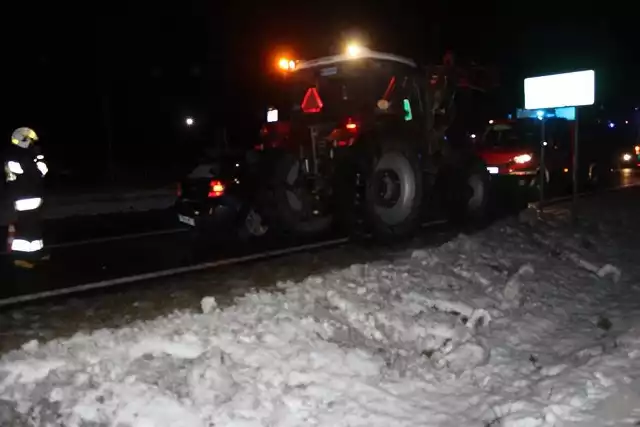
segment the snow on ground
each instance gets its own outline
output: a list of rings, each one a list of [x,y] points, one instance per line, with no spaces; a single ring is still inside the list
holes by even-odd
[[[604,196],[588,204],[592,209],[585,222],[575,229],[567,227],[563,209],[552,212],[534,226],[509,219],[471,236],[462,235],[441,247],[416,251],[392,263],[379,262],[357,265],[294,282],[279,283],[282,292],[255,291],[242,297],[229,307],[219,307],[214,297],[203,298],[200,307],[117,329],[105,329],[43,343],[32,341],[0,358],[0,425],[148,427],[247,426],[609,426],[640,425],[640,270],[635,219],[640,211],[640,201],[624,210],[620,194]]]

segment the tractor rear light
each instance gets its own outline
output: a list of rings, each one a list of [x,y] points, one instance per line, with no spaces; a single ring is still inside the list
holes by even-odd
[[[219,197],[223,195],[225,190],[225,186],[224,185],[221,181],[217,180],[214,180],[210,181],[210,190],[207,197],[212,198]]]

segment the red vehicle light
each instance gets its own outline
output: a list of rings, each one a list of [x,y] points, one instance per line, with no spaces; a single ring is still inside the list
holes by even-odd
[[[217,180],[212,180],[210,183],[210,190],[207,197],[212,198],[219,197],[223,195],[225,190],[225,186],[224,185],[221,181]]]
[[[315,87],[310,87],[305,94],[305,95],[301,104],[301,108],[304,113],[319,113],[323,107],[323,103]]]
[[[347,130],[352,131],[356,131],[358,127],[357,123],[353,122],[354,121],[350,118],[349,118],[345,126]]]
[[[181,183],[177,183],[176,191],[177,195],[177,197],[181,197],[182,195],[182,187]]]

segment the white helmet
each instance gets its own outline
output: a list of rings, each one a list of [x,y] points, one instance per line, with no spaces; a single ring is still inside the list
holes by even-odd
[[[25,127],[20,127],[13,132],[11,139],[12,144],[16,145],[22,148],[28,148],[38,140],[37,134],[31,128]]]

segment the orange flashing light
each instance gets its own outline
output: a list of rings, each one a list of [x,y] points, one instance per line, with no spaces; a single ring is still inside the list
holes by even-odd
[[[221,181],[217,180],[212,180],[210,183],[210,190],[207,197],[212,198],[219,197],[223,195],[225,190],[225,186],[224,185]]]
[[[282,57],[284,58],[280,58],[278,62],[278,66],[281,70],[288,71],[294,70],[296,65],[295,61]]]

